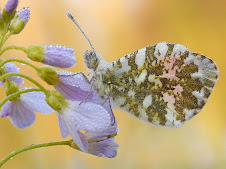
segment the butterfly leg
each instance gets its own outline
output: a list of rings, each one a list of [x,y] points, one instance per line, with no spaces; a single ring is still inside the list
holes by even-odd
[[[90,84],[91,84],[92,79],[90,80],[87,76],[90,74],[86,75],[83,73],[85,72],[77,72],[82,75],[85,80]]]
[[[77,72],[73,74],[72,75],[73,76],[78,75],[78,74],[82,75],[85,80],[90,84],[91,82],[90,78],[89,80],[87,76],[90,74],[86,75],[83,73],[85,72],[79,71],[81,72]],[[68,75],[60,75],[64,77],[71,76],[71,75],[72,74]]]
[[[110,101],[110,97],[108,97],[109,101],[109,106],[111,110],[112,118],[113,116],[113,120],[112,127],[115,123],[116,121],[115,118],[116,120],[114,113],[113,113]]]
[[[102,103],[101,105],[103,106],[109,98],[110,101],[109,95]]]
[[[113,118],[112,122],[113,120],[112,125],[113,126],[114,125],[116,121],[114,120],[116,119],[114,113],[113,113],[110,101],[110,96],[109,96],[103,101],[102,106],[106,103],[107,99],[108,101],[108,102],[111,112],[111,118]]]
[[[79,103],[79,105],[80,105],[85,102],[86,102],[86,101],[90,95],[92,91],[93,83],[91,83],[91,86],[89,92],[84,100]],[[90,80],[90,82],[91,82],[91,81]]]

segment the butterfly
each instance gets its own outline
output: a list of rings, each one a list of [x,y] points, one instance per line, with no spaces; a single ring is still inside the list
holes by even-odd
[[[100,97],[104,100],[108,99],[114,107],[117,107],[143,120],[156,125],[171,127],[179,127],[196,115],[201,111],[208,99],[218,79],[219,72],[214,61],[205,55],[189,51],[185,45],[163,42],[137,50],[117,60],[110,63],[103,59],[100,53],[96,52],[88,38],[78,25],[77,25],[90,44],[92,50],[86,51],[84,55],[85,64],[89,71],[92,77],[91,80],[92,85]],[[68,16],[73,20],[72,15],[68,13]]]

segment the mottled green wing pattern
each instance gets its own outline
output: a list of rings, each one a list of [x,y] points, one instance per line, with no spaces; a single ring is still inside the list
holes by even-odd
[[[211,93],[218,78],[218,71],[215,63],[209,58],[201,54],[189,52],[186,47],[182,45],[163,42],[156,45],[147,47],[136,51],[111,63],[112,67],[103,75],[103,83],[109,84],[111,101],[115,105],[139,118],[157,125],[173,127],[179,127],[186,121],[190,119],[195,115],[199,113],[207,101]]]

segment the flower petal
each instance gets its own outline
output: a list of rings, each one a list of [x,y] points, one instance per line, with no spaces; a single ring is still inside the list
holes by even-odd
[[[7,73],[19,73],[19,68],[13,63],[7,63],[3,66],[5,66],[6,72]],[[10,80],[16,82],[20,87],[23,83],[23,78],[16,76],[12,76],[14,77],[9,77]],[[3,86],[4,84],[4,80],[0,81],[0,86]]]
[[[104,107],[109,113],[109,114],[113,115],[112,118],[114,118],[114,117],[110,103],[107,101],[103,104],[104,101],[99,98],[95,90],[94,90],[89,94],[90,88],[91,90],[91,85],[87,77],[87,79],[80,73],[75,74],[75,73],[70,72],[66,71],[59,71],[58,73],[60,81],[58,84],[54,86],[57,91],[58,91],[69,100],[79,100],[83,101],[87,96],[89,97],[85,100],[88,102],[92,102],[100,105]]]
[[[86,100],[87,102],[91,102],[102,106],[107,110],[111,117],[111,121],[114,121],[115,117],[112,110],[109,100],[105,101],[105,102],[103,105],[104,100],[101,100],[98,96],[95,90],[93,90],[90,95]]]
[[[78,136],[79,134],[80,139],[82,142],[82,143],[86,150],[88,150],[88,145],[89,147],[88,142],[86,138],[83,133],[82,134],[79,130],[78,132]]]
[[[78,128],[74,128],[74,126],[69,123],[65,123],[67,126],[69,132],[73,140],[79,148],[82,151],[86,153],[88,152],[87,147],[88,149],[88,144],[86,139],[83,137],[82,133],[80,133]]]
[[[78,128],[87,131],[94,132],[98,132],[102,131],[107,128],[108,128],[111,122],[111,118],[109,114],[102,106],[89,102],[87,102],[80,104],[82,102],[78,101],[68,101],[69,103],[69,108],[63,111],[63,118],[65,119],[65,123],[69,123],[73,125],[75,127],[73,128]]]
[[[85,79],[79,74],[75,74],[71,72],[65,71],[59,71],[58,73],[59,79],[59,83],[56,85],[54,85],[55,89],[61,93],[66,99],[71,100],[84,100],[88,95],[89,91],[91,88],[91,86],[87,79]]]
[[[55,89],[61,93],[66,99],[71,100],[82,100],[80,101],[84,100],[87,96],[89,92],[87,91],[82,90],[79,88],[78,87],[65,84],[64,84],[60,82],[61,83],[59,83],[56,85],[54,85]]]
[[[89,91],[91,87],[90,83],[88,81],[88,77],[86,80],[81,73],[83,72],[79,73],[75,73],[67,71],[58,71],[58,73],[60,80],[63,84],[67,84],[68,85],[77,87],[81,88],[81,90]]]
[[[118,133],[119,131],[119,129],[117,127],[117,121],[115,118],[115,121],[113,125],[111,125],[107,128],[101,132],[88,132],[84,133],[85,136],[89,142],[93,142],[102,140],[106,139],[113,134]]]
[[[13,102],[12,111],[8,116],[10,120],[13,124],[16,127],[22,129],[27,127],[33,124],[36,118],[36,116],[34,112],[29,107],[26,103],[21,100],[17,101],[11,101]]]
[[[59,128],[60,128],[61,136],[62,138],[66,138],[69,134],[69,132],[66,125],[65,124],[65,123],[62,118],[58,113],[56,113],[58,118]]]
[[[25,21],[25,25],[23,26],[25,26],[30,18],[30,9],[29,8],[25,8],[24,6],[24,8],[17,12],[17,14],[20,20],[21,20]]]
[[[45,54],[44,58],[43,63],[53,66],[61,68],[67,68],[72,67],[76,64],[76,60],[74,54],[74,49],[72,48],[68,48],[64,46],[52,45],[48,45],[50,46],[44,46],[45,50]]]
[[[1,111],[0,117],[5,117],[9,115],[12,111],[13,105],[12,106],[13,102],[12,101],[8,101],[2,106]]]
[[[6,13],[12,13],[15,9],[16,11],[17,5],[18,7],[19,0],[8,0],[8,1],[5,6],[4,9],[5,7]]]
[[[45,99],[46,95],[42,92],[27,92],[29,93],[25,93],[21,95],[21,100],[22,98],[25,103],[26,101],[26,103],[30,109],[36,112],[38,112],[46,114],[50,113],[54,111],[46,102]]]
[[[90,143],[89,144],[88,152],[91,154],[101,157],[113,158],[114,157],[117,155],[117,150],[119,146],[116,142],[115,144],[114,138],[110,138],[102,141]]]

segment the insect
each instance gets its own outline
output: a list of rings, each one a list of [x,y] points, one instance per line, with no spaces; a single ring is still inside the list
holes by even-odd
[[[86,51],[84,55],[85,64],[92,76],[91,81],[92,85],[97,92],[100,98],[104,100],[109,99],[113,106],[128,112],[141,119],[156,125],[172,127],[180,127],[187,121],[200,112],[207,101],[218,79],[218,70],[213,60],[202,54],[191,52],[184,45],[163,42],[137,50],[117,60],[110,63],[103,59],[101,55],[95,51],[90,41],[70,13],[67,13],[68,17],[76,24],[91,46],[92,50]]]

